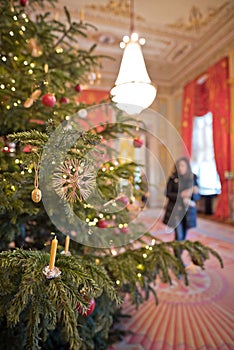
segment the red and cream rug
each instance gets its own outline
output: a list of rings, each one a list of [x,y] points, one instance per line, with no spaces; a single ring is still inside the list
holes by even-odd
[[[199,218],[197,228],[189,230],[187,240],[198,240],[218,251],[224,261],[224,269],[220,268],[218,261],[213,257],[207,261],[205,271],[195,266],[191,266],[188,270],[190,285],[185,287],[183,280],[174,280],[172,286],[158,281],[156,288],[160,303],[156,307],[153,297],[143,304],[138,310],[126,300],[123,307],[123,312],[132,316],[121,324],[124,329],[133,332],[121,342],[112,346],[109,350],[234,350],[234,227]],[[152,222],[151,233],[165,240],[173,240],[173,233],[166,233],[166,229],[160,222],[154,223],[154,210],[147,210],[145,214],[145,221]],[[184,258],[186,262],[186,252]]]

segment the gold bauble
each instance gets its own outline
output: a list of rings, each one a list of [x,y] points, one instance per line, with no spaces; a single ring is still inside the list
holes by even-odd
[[[144,265],[140,264],[138,264],[137,267],[138,270],[143,271],[144,271],[145,268]]]
[[[37,203],[40,202],[42,196],[41,191],[40,189],[36,188],[32,191],[31,195],[31,199],[32,197],[33,202]]]

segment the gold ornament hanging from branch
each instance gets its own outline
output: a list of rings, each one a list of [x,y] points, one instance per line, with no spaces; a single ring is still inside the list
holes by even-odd
[[[33,191],[31,193],[31,197],[33,201],[34,202],[36,203],[40,202],[42,196],[41,191],[38,187],[39,186],[38,175],[38,164],[37,164],[34,162],[35,177],[34,182],[34,187],[35,187]]]
[[[42,91],[40,89],[37,89],[30,95],[29,99],[28,97],[24,103],[24,107],[26,108],[30,108],[33,104],[35,101],[36,100],[40,97]]]
[[[40,57],[43,53],[43,47],[40,45],[38,43],[36,38],[32,38],[28,40],[28,49],[32,56],[33,57]]]

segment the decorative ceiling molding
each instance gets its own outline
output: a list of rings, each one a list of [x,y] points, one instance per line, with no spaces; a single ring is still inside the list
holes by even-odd
[[[166,57],[166,61],[170,63],[174,63],[175,64],[179,62],[188,54],[192,47],[191,43],[187,42],[182,42],[178,44],[180,45],[176,45],[173,51]]]
[[[135,0],[135,8],[141,16],[142,20],[136,21],[136,31],[146,39],[146,45],[142,48],[147,68],[151,79],[158,87],[158,91],[171,93],[191,79],[195,78],[203,72],[212,64],[227,54],[228,50],[234,47],[234,0],[180,0],[180,6],[177,1],[165,0],[158,5],[151,0]],[[101,72],[102,76],[99,87],[109,89],[113,86],[118,72],[122,54],[119,44],[123,36],[129,29],[129,0],[79,0],[79,6],[76,5],[77,0],[59,0],[60,5],[53,11],[59,14],[59,19],[66,21],[62,9],[64,5],[68,7],[74,20],[80,20],[80,10],[84,9],[84,21],[93,24],[98,30],[89,27],[86,38],[78,37],[79,48],[88,49],[97,42],[96,55],[111,56],[112,60],[103,58]],[[179,17],[184,18],[178,22]],[[167,16],[168,7],[170,11]]]
[[[222,58],[228,55],[230,51],[232,46],[231,45],[228,49],[228,46],[225,51],[222,47],[222,49],[212,54],[207,57],[203,57],[203,61],[197,62],[197,65],[192,68],[194,69],[188,69],[187,66],[184,70],[183,74],[177,76],[179,78],[173,81],[173,85],[171,87],[171,93],[175,92],[178,87],[182,87],[183,86],[189,81],[193,79],[195,79],[202,74],[207,71],[208,68],[217,62]]]
[[[109,46],[118,45],[119,43],[119,39],[114,35],[108,32],[104,32],[100,33],[101,32],[91,35],[90,38],[92,39],[96,42],[101,45]]]
[[[175,30],[185,32],[193,32],[197,34],[205,27],[214,19],[225,9],[229,6],[230,2],[231,1],[229,1],[216,7],[211,7],[207,9],[207,13],[203,15],[200,9],[200,8],[196,6],[192,6],[192,7],[188,15],[187,19],[180,19],[176,21],[173,23],[167,24],[166,26]]]
[[[109,0],[107,3],[103,4],[96,4],[98,3],[87,5],[86,8],[90,8],[90,9],[106,13],[108,13],[108,15],[112,15],[116,16],[129,18],[130,12],[130,1],[128,0]],[[135,14],[135,19],[137,20],[144,21],[144,18],[136,13]]]

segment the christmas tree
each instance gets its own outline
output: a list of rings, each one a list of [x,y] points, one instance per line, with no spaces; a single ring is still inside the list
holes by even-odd
[[[134,123],[110,104],[104,104],[96,109],[77,102],[77,95],[91,70],[100,64],[102,57],[95,55],[95,44],[88,50],[84,50],[77,45],[80,36],[86,37],[88,30],[95,30],[93,26],[83,21],[72,22],[68,9],[64,9],[66,23],[56,20],[52,13],[43,10],[46,1],[4,0],[0,4],[1,52],[0,60],[1,132],[0,175],[0,249],[0,291],[1,295],[0,308],[1,321],[0,342],[6,349],[106,349],[113,317],[125,293],[129,293],[136,306],[153,293],[157,302],[154,284],[157,275],[166,283],[171,283],[171,272],[178,277],[182,275],[188,284],[187,274],[177,253],[181,249],[186,249],[194,261],[202,267],[210,252],[222,262],[216,252],[198,242],[163,242],[147,233],[143,225],[132,223],[134,214],[131,205],[134,198],[141,195],[145,185],[143,180],[136,180],[137,165],[133,162],[119,162],[115,142],[124,132],[134,137],[135,129]],[[93,117],[101,114],[105,116],[105,123],[90,125],[89,113]],[[57,1],[48,1],[50,6]]]

